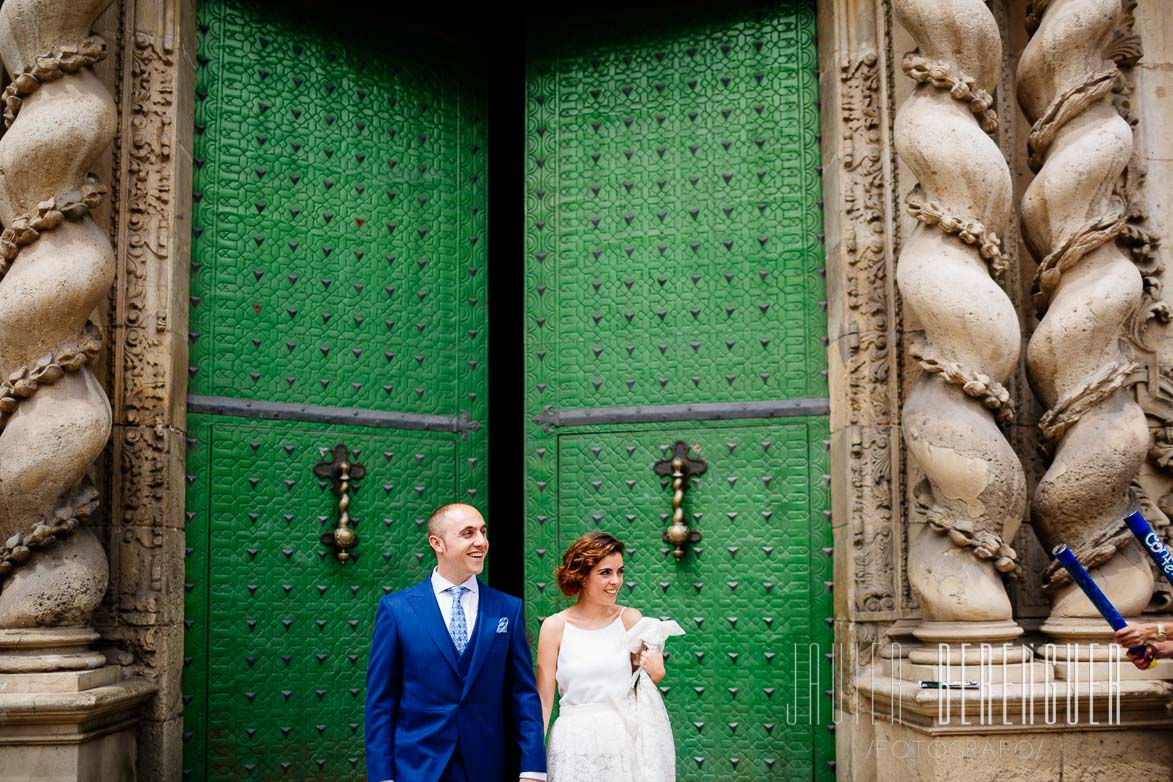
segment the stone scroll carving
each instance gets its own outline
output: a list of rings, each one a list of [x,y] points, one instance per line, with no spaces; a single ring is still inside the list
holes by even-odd
[[[1121,0],[1037,0],[1027,5],[1027,26],[1032,35],[1019,63],[1018,102],[1032,126],[1028,141],[1029,163],[1037,174],[1023,196],[1021,218],[1023,240],[1038,263],[1032,297],[1041,320],[1027,347],[1027,369],[1032,386],[1046,410],[1039,423],[1043,445],[1052,459],[1033,496],[1032,518],[1046,547],[1064,543],[1073,548],[1125,616],[1138,615],[1152,596],[1153,578],[1148,564],[1121,520],[1136,501],[1131,487],[1150,447],[1145,415],[1128,390],[1138,367],[1125,346],[1131,323],[1145,297],[1145,284],[1129,246],[1138,238],[1127,194],[1134,133],[1115,105],[1114,92],[1121,80],[1116,58],[1129,57],[1133,48],[1120,36]],[[1053,607],[1046,631],[1059,632],[1097,614],[1061,569],[1051,568],[1046,576]]]
[[[107,587],[107,558],[93,533],[82,524],[97,506],[97,494],[86,475],[110,438],[111,404],[89,367],[100,351],[102,334],[88,319],[109,292],[116,263],[107,233],[90,215],[106,191],[90,172],[115,135],[117,116],[113,97],[89,67],[106,56],[106,43],[91,34],[93,22],[112,0],[7,0],[0,9],[0,55],[12,80],[4,94],[6,131],[0,141],[0,282],[0,629],[85,626]]]
[[[903,59],[904,72],[918,84],[896,115],[896,149],[919,183],[906,200],[916,223],[900,253],[896,280],[907,311],[924,331],[909,347],[923,371],[906,396],[903,415],[905,445],[926,477],[914,491],[921,517],[927,522],[910,535],[907,576],[926,620],[916,632],[923,640],[962,640],[978,629],[984,639],[1013,638],[1022,632],[1014,622],[1002,575],[1017,570],[1016,555],[1010,546],[1023,518],[1026,496],[1023,468],[999,425],[1013,419],[1013,407],[1004,384],[1017,364],[1020,341],[1019,322],[1012,303],[997,281],[1008,265],[999,240],[1011,213],[1012,187],[1008,164],[990,134],[998,129],[991,92],[999,79],[1002,59],[1000,34],[993,16],[982,0],[894,0],[895,15],[919,46]]]

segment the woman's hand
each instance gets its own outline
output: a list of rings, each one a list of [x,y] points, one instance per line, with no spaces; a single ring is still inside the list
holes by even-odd
[[[1129,623],[1123,628],[1115,632],[1114,637],[1117,643],[1126,648],[1131,648],[1144,645],[1148,640],[1156,634],[1156,629],[1154,625],[1147,623]]]
[[[638,664],[655,684],[659,684],[666,674],[665,662],[662,652],[658,649],[645,647],[638,655]]]

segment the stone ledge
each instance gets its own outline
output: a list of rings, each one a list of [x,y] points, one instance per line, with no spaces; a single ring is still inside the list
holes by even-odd
[[[77,671],[63,671],[40,673],[0,674],[0,695],[44,693],[75,693],[118,682],[121,675],[121,666],[108,665],[101,668]]]
[[[154,695],[156,686],[142,679],[129,679],[118,683],[102,686],[80,692],[53,692],[0,694],[0,745],[29,743],[30,739],[21,728],[41,728],[46,734],[44,740],[50,742],[77,742],[117,729],[120,725],[110,725],[111,719],[124,725],[128,720],[116,719],[121,715],[127,715]],[[135,713],[128,721],[137,721],[141,716]]]
[[[1107,686],[1096,686],[1094,690],[1086,684],[1074,684],[1057,680],[1037,686],[1037,693],[1032,700],[1023,686],[1018,684],[994,685],[987,688],[984,699],[978,690],[924,690],[913,682],[885,677],[857,679],[856,685],[863,698],[871,700],[873,716],[914,729],[928,735],[963,735],[971,733],[1067,732],[1076,731],[1122,730],[1137,727],[1173,727],[1173,684],[1161,681],[1121,681],[1115,689],[1119,700],[1119,722],[1108,723]],[[1078,721],[1085,712],[1090,698],[1100,716],[1098,722],[1079,721],[1070,724],[1069,697],[1076,703],[1074,712]],[[1046,724],[1048,696],[1055,712],[1054,724]],[[978,719],[983,707],[993,723]],[[938,722],[942,710],[951,717],[948,723]],[[1004,703],[1006,723],[1002,724]],[[962,718],[970,724],[961,725]]]

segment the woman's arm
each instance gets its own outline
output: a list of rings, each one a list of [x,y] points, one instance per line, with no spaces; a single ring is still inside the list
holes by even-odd
[[[645,646],[643,650],[633,657],[633,671],[638,667],[643,667],[645,674],[657,685],[662,681],[666,674],[666,670],[662,650],[649,648]],[[625,630],[629,630],[644,617],[639,610],[628,607],[623,610],[622,617]]]
[[[536,685],[541,703],[543,731],[547,733],[556,690],[557,659],[564,627],[564,621],[560,614],[549,617],[542,623],[539,634],[537,660]]]

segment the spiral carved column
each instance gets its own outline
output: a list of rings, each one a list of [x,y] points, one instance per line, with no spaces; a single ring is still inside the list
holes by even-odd
[[[1119,72],[1111,57],[1121,10],[1121,0],[1036,0],[1028,5],[1028,26],[1033,34],[1023,53],[1018,70],[1018,101],[1032,127],[1027,151],[1036,176],[1024,194],[1021,208],[1023,239],[1040,266],[1034,282],[1034,301],[1042,320],[1028,344],[1027,365],[1032,386],[1047,410],[1040,422],[1043,443],[1053,458],[1034,495],[1032,518],[1047,548],[1063,542],[1072,548],[1125,617],[1138,615],[1152,596],[1153,581],[1148,562],[1121,522],[1133,501],[1129,488],[1144,460],[1150,439],[1144,414],[1127,390],[1128,377],[1136,368],[1120,341],[1143,296],[1142,275],[1117,242],[1127,232],[1127,204],[1122,181],[1132,153],[1133,131],[1114,106],[1112,93]],[[1044,631],[1075,638],[1104,626],[1093,607],[1059,567],[1047,573],[1053,611]]]
[[[0,671],[98,667],[104,658],[84,649],[96,635],[85,627],[107,587],[108,571],[104,550],[84,523],[97,507],[97,494],[86,477],[112,431],[110,403],[89,367],[101,348],[101,332],[89,319],[110,288],[115,272],[114,254],[105,230],[89,216],[106,190],[89,172],[114,138],[117,119],[115,101],[90,67],[106,55],[106,43],[90,33],[94,21],[112,0],[7,0],[0,9],[0,57],[13,80],[3,94],[5,130],[0,145],[0,292]]]
[[[919,84],[896,114],[896,149],[919,183],[907,199],[910,212],[918,221],[899,255],[897,281],[906,308],[923,329],[923,338],[914,339],[910,352],[924,370],[909,392],[902,413],[905,445],[926,477],[916,489],[917,502],[929,522],[910,537],[907,575],[926,619],[915,632],[923,640],[936,643],[1009,640],[1022,633],[1012,617],[1002,575],[1016,570],[1016,554],[1010,547],[1024,514],[1026,491],[1022,466],[998,425],[1013,420],[1013,405],[1003,384],[1016,366],[1021,339],[1016,309],[997,282],[1007,266],[999,241],[1011,211],[1012,187],[1008,166],[991,134],[998,128],[991,95],[1001,70],[1001,40],[995,20],[982,0],[895,0],[894,10],[919,47],[904,57],[904,71]]]

